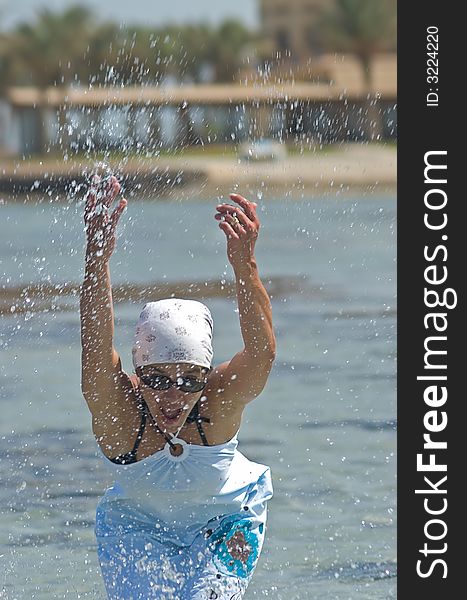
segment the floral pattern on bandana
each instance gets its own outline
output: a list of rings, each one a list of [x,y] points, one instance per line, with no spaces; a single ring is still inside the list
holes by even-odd
[[[203,304],[195,300],[169,299],[164,299],[158,301],[147,303],[144,307],[137,324],[137,329],[133,346],[136,350],[133,354],[133,365],[137,367],[144,364],[157,363],[187,362],[210,368],[213,354],[212,343],[212,319],[209,309]]]

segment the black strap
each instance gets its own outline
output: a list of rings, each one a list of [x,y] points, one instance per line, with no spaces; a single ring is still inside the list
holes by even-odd
[[[143,436],[145,428],[146,422],[147,417],[146,406],[139,404],[138,407],[141,413],[141,420],[140,427],[138,433],[132,452],[136,456],[137,451]]]
[[[131,464],[137,461],[137,451],[143,436],[145,428],[146,422],[147,417],[146,406],[139,402],[138,407],[141,413],[141,421],[138,433],[132,450],[127,453],[118,456],[110,459],[112,463],[119,464]]]
[[[197,402],[193,407],[190,413],[187,418],[187,422],[191,423],[192,422],[196,423],[199,434],[204,446],[209,446],[208,439],[207,441],[206,435],[202,427],[202,422],[210,423],[210,419],[206,417],[201,416],[199,413],[199,406]]]

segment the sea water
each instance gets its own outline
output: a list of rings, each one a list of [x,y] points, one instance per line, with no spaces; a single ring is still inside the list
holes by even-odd
[[[396,389],[395,380],[396,317],[395,249],[396,205],[393,195],[367,197],[355,195],[297,200],[256,198],[261,225],[256,251],[260,275],[271,292],[278,355],[265,390],[246,409],[239,437],[239,449],[252,460],[271,465],[275,495],[270,503],[265,549],[245,598],[345,600],[382,600],[396,597]],[[2,204],[0,224],[1,323],[0,402],[0,599],[105,599],[105,593],[98,566],[93,530],[96,503],[111,481],[91,432],[91,417],[80,391],[80,334],[78,285],[82,282],[84,259],[83,203],[78,197],[62,203],[50,203],[45,199]],[[227,290],[233,274],[227,260],[224,235],[213,218],[218,198],[179,202],[131,201],[120,220],[117,247],[111,261],[112,284],[188,286],[195,281],[198,295],[210,308],[214,318],[214,364],[230,359],[242,346],[236,300]],[[115,304],[115,344],[127,373],[132,371],[131,348],[135,323],[144,302],[154,298],[143,294]],[[28,284],[75,284],[70,294],[42,299],[31,294]],[[202,296],[202,286],[209,281],[223,281],[216,294]],[[12,300],[8,290],[16,286],[20,299]]]

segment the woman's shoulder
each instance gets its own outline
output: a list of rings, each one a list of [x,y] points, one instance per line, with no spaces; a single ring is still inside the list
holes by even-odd
[[[138,400],[139,396],[138,389],[139,382],[137,376],[120,371],[118,383],[106,399],[105,409],[93,415],[92,428],[97,442],[106,456],[124,453],[133,447],[135,432],[139,428],[141,420],[141,410]]]

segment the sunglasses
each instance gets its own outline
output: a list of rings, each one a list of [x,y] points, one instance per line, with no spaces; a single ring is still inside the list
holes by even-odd
[[[195,393],[203,390],[207,384],[208,379],[199,380],[193,377],[186,376],[184,377],[177,377],[176,382],[164,375],[150,375],[152,376],[141,375],[140,378],[145,385],[155,390],[167,390],[171,387],[175,387],[179,390],[184,392]]]

